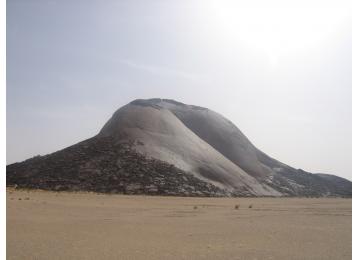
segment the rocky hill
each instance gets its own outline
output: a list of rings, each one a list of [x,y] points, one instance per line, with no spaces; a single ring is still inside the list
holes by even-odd
[[[133,194],[148,194],[194,196],[331,196],[351,197],[352,185],[350,181],[336,176],[323,174],[313,174],[293,168],[274,159],[257,149],[235,125],[221,115],[206,108],[182,104],[176,101],[163,99],[151,99],[147,100],[136,100],[117,110],[97,135],[89,139],[52,154],[37,157],[7,166],[7,185],[15,185],[22,187],[55,190],[78,190]]]

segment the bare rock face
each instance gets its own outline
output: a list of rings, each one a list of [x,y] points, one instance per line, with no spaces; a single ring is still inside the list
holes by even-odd
[[[352,182],[332,175],[308,173],[291,167],[273,159],[257,149],[235,125],[217,113],[205,108],[183,104],[172,100],[160,99],[150,99],[148,100],[136,100],[117,110],[101,130],[99,134],[92,138],[52,154],[38,157],[7,166],[7,185],[17,185],[21,187],[57,190],[82,190],[114,193],[195,196],[334,196],[351,197]]]

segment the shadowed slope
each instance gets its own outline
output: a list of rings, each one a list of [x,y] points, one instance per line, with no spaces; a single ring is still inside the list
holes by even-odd
[[[59,188],[117,192],[148,193],[152,190],[157,190],[156,194],[180,195],[235,196],[351,196],[352,182],[336,176],[310,173],[295,169],[272,158],[256,148],[234,124],[219,114],[208,109],[196,106],[186,105],[176,101],[164,99],[151,99],[147,100],[136,100],[116,111],[97,136],[58,152],[48,155],[7,166],[7,185],[17,184],[26,187],[35,187],[52,189]]]
[[[240,168],[235,165],[229,160],[185,126],[170,110],[154,105],[145,105],[129,104],[118,110],[100,132],[99,136],[112,136],[119,141],[124,140],[134,140],[136,145],[136,150],[141,153],[160,160],[173,164],[181,169],[192,173],[196,176],[222,188],[226,188],[232,190],[247,190],[254,195],[281,195],[279,193],[265,184],[261,184],[254,178],[250,176]]]

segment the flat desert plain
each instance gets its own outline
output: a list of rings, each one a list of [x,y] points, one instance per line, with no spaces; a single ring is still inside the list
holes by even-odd
[[[7,259],[14,259],[351,259],[351,199],[245,198],[195,198],[107,195],[88,193],[78,193],[16,190],[7,189]]]

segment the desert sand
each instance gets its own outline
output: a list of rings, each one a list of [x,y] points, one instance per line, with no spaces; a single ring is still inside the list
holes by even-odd
[[[7,189],[7,259],[14,259],[351,259],[351,199],[339,199],[321,198],[317,199],[281,198],[194,198],[108,195],[89,193],[70,193],[64,192],[30,191]]]

